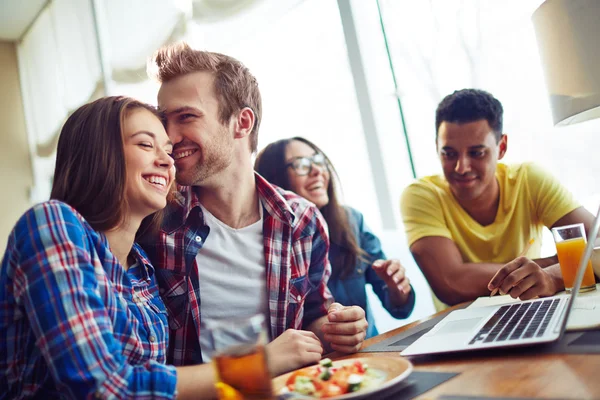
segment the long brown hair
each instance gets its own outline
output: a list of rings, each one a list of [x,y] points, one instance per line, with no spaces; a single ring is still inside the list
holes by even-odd
[[[255,113],[255,122],[250,135],[250,142],[251,152],[254,153],[257,149],[259,124],[262,118],[262,102],[257,80],[243,64],[235,58],[222,54],[213,52],[194,50],[185,42],[174,43],[158,50],[154,55],[153,59],[157,70],[155,75],[159,82],[164,83],[183,75],[195,72],[211,72],[214,76],[214,91],[219,103],[219,119],[222,124],[228,123],[232,116],[247,106]]]
[[[366,254],[360,246],[351,227],[347,212],[338,200],[338,189],[339,180],[336,170],[325,153],[313,143],[302,137],[287,138],[271,143],[258,154],[253,168],[268,181],[286,190],[292,190],[286,165],[285,154],[288,145],[293,141],[303,142],[319,153],[324,155],[330,176],[329,184],[327,190],[329,202],[320,209],[329,227],[330,241],[340,246],[341,250],[340,255],[331,261],[333,276],[338,276],[344,278],[350,275],[359,259],[364,261]]]
[[[162,120],[157,110],[152,106],[127,97],[119,96],[102,98],[82,106],[69,116],[61,131],[57,147],[56,165],[50,198],[65,202],[77,210],[96,231],[107,231],[116,227],[123,222],[128,206],[125,196],[126,166],[124,152],[123,125],[129,111],[139,108],[146,109]],[[144,219],[136,236],[155,230],[160,226],[162,211],[152,214]]]

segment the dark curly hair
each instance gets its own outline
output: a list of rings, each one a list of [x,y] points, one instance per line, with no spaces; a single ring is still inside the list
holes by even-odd
[[[460,124],[473,122],[483,119],[487,120],[495,135],[497,143],[501,139],[503,131],[503,108],[501,102],[484,90],[474,89],[463,89],[454,92],[443,99],[439,104],[436,110],[436,143],[437,141],[439,128],[443,121]]]

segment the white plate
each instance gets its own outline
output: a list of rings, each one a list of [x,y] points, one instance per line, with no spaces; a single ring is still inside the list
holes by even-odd
[[[340,367],[348,364],[352,364],[357,360],[368,365],[369,367],[381,373],[385,378],[379,386],[357,391],[339,396],[327,398],[334,400],[359,399],[375,394],[391,387],[402,381],[412,372],[413,368],[412,364],[406,359],[401,357],[381,356],[375,356],[373,357],[351,358],[335,361],[333,361],[333,367]],[[288,393],[282,396],[282,389],[286,387],[286,382],[289,377],[294,371],[280,376],[273,379],[273,386],[274,394],[281,398],[290,399],[312,399],[313,397],[293,393]],[[312,368],[315,366],[305,367],[306,368]]]

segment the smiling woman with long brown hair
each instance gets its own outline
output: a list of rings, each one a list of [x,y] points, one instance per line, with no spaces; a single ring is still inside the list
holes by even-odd
[[[0,384],[6,398],[166,398],[180,397],[214,396],[214,373],[210,365],[177,368],[165,365],[168,336],[166,309],[158,293],[154,269],[143,250],[135,242],[140,235],[157,227],[174,179],[174,164],[171,157],[172,147],[159,114],[153,107],[126,97],[107,97],[82,106],[69,117],[60,134],[51,199],[33,207],[20,218],[10,235],[0,269]]]

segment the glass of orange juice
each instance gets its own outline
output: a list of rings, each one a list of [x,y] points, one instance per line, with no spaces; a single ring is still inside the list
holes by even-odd
[[[266,357],[265,346],[268,341],[264,314],[258,314],[246,318],[208,323],[207,328],[209,332],[210,343],[214,350],[211,356],[216,372],[216,387],[219,400],[260,400],[273,398],[272,385]]]
[[[558,257],[566,291],[569,293],[573,287],[578,268],[586,246],[586,235],[583,223],[552,228],[552,232],[556,246]],[[586,266],[580,292],[592,291],[596,289],[596,284],[591,259]]]

